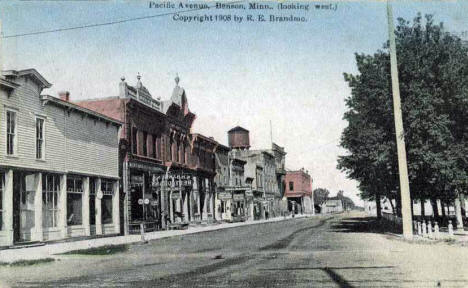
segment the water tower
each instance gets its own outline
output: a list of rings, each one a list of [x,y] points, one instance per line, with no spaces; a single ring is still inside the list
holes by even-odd
[[[228,131],[228,143],[230,148],[233,149],[247,150],[250,148],[249,131],[246,129],[239,126],[237,126]]]

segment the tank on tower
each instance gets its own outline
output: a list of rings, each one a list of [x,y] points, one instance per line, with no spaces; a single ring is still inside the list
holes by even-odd
[[[248,150],[250,147],[249,135],[249,131],[246,129],[239,126],[237,126],[228,131],[228,139],[229,147],[232,149]]]

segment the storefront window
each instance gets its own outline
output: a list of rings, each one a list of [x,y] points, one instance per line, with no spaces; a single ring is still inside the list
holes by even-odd
[[[103,224],[111,224],[113,219],[112,215],[113,209],[112,211],[113,189],[114,182],[112,181],[102,180],[101,183],[101,190],[103,194],[103,197],[101,201],[102,225]]]
[[[43,227],[57,227],[57,216],[59,211],[57,203],[58,201],[58,192],[60,188],[60,180],[59,175],[49,174],[43,174],[42,187],[43,196],[42,194],[43,206]]]
[[[96,193],[95,180],[94,178],[90,178],[90,184],[89,207],[89,215],[90,225],[95,225],[95,219],[96,221],[95,212],[96,212],[95,207],[95,197]]]
[[[3,224],[3,192],[5,188],[4,187],[4,174],[2,173],[0,173],[0,231],[2,230]]]
[[[67,179],[67,225],[82,225],[82,217],[83,185],[81,177],[69,176]]]

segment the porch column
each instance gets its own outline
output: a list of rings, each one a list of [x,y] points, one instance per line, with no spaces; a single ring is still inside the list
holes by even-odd
[[[119,233],[120,235],[120,216],[119,203],[120,199],[119,188],[119,180],[116,180],[113,184],[113,188],[112,207],[112,218],[114,226],[114,233]]]
[[[59,199],[58,204],[60,213],[59,214],[58,226],[60,229],[62,238],[68,238],[67,215],[67,176],[68,175],[64,174],[60,176],[60,184]]]
[[[217,220],[221,220],[221,215],[219,213],[220,209],[219,208],[221,204],[221,203],[218,198],[218,196],[215,190],[214,193],[214,201],[215,205],[214,210],[215,208],[214,214],[214,218]]]
[[[208,200],[209,210],[208,208],[208,213],[211,214],[212,219],[214,219],[215,218],[214,213],[214,204],[213,197],[212,184],[211,179],[207,179],[208,191],[209,198]]]
[[[35,226],[33,232],[31,236],[31,240],[34,241],[43,241],[43,237],[42,216],[43,218],[42,211],[42,173],[35,173],[35,181],[34,185],[35,185],[34,211]]]
[[[123,224],[124,230],[124,235],[129,235],[129,193],[130,193],[128,177],[129,178],[128,172],[127,161],[124,161],[123,165],[122,178],[122,186],[124,195],[123,212],[124,213],[123,217],[124,225]],[[164,202],[162,200],[164,199],[164,195],[165,194],[161,193],[161,208]]]
[[[250,202],[249,200],[249,220],[253,221],[254,219],[254,205],[253,198]]]
[[[190,190],[189,194],[189,198],[188,200],[190,204],[189,210],[190,212],[190,216],[189,221],[191,222],[195,220],[194,217],[194,212],[195,214],[194,207],[194,191],[192,190]]]
[[[3,230],[6,231],[7,235],[6,245],[13,245],[14,239],[13,234],[14,236],[13,223],[13,170],[9,169],[5,174],[5,187],[3,198],[3,221],[4,225]]]
[[[169,194],[169,216],[170,222],[174,222],[174,218],[173,203],[172,196],[172,192],[170,189]]]
[[[86,236],[90,236],[90,210],[89,201],[90,189],[89,184],[90,186],[90,181],[89,177],[84,177],[83,180],[83,186],[82,207],[82,221],[85,233]]]
[[[188,204],[189,198],[189,193],[190,192],[186,191],[183,203],[183,207],[184,221],[189,222]]]
[[[462,214],[461,209],[460,196],[460,192],[457,196],[457,197],[455,200],[455,210],[457,222],[457,230],[460,231],[464,231],[463,226]]]
[[[102,196],[103,196],[101,188],[101,178],[96,178],[95,183],[95,191],[96,195],[95,200],[95,221],[96,235],[101,235],[103,234],[102,223],[102,218],[101,213],[102,215],[101,202]]]

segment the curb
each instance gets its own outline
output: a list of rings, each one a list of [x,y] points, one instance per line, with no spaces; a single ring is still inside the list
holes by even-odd
[[[0,250],[0,258],[2,262],[12,262],[20,260],[35,260],[45,258],[59,258],[60,254],[75,250],[94,248],[110,245],[117,245],[143,243],[155,240],[163,239],[180,236],[195,234],[245,226],[264,224],[314,217],[316,215],[302,215],[294,217],[279,217],[267,220],[263,220],[233,223],[226,223],[202,227],[193,227],[186,230],[168,230],[146,233],[143,241],[140,235],[131,235],[91,239],[75,241],[47,244],[40,246],[17,249],[12,249]]]

